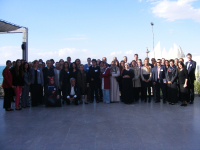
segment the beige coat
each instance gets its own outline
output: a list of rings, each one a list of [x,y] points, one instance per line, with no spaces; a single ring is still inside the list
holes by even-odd
[[[140,74],[140,68],[136,66],[135,68],[129,68],[135,71],[134,72],[135,76],[132,81],[133,81],[133,87],[137,88],[140,87],[141,87]],[[137,80],[134,80],[135,79]]]

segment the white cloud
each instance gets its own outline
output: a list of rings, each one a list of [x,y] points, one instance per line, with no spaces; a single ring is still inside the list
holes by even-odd
[[[79,38],[67,38],[63,40],[87,40],[89,38],[83,37]]]
[[[136,52],[132,50],[125,52],[125,54],[130,54],[134,55]]]
[[[181,0],[175,1],[163,0],[159,0],[161,1],[152,2],[152,5],[154,5],[151,9],[153,14],[157,17],[164,18],[168,20],[166,21],[173,21],[181,19],[191,19],[197,22],[200,22],[200,8],[195,9],[192,5],[196,0]]]

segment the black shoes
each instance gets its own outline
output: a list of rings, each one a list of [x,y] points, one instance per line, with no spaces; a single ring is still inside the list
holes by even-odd
[[[23,108],[15,108],[15,110],[21,110]]]
[[[4,110],[9,111],[13,111],[13,109],[7,109],[7,108]]]
[[[190,104],[193,104],[193,101],[190,101]]]

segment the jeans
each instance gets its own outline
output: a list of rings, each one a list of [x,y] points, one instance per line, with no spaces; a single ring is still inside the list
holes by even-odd
[[[102,90],[103,94],[103,102],[110,103],[110,90],[106,90],[104,89]]]
[[[19,106],[20,97],[22,90],[21,86],[16,86],[16,88],[14,89],[16,97],[15,100],[15,108],[18,108]]]

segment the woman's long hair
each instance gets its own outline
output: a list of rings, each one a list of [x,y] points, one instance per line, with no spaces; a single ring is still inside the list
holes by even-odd
[[[21,60],[19,59],[16,60],[15,70],[16,76],[22,75],[21,76],[22,78],[24,74],[23,69],[22,63],[18,68],[17,62],[18,63],[19,60],[21,63]]]
[[[150,68],[149,65],[145,65],[144,63],[144,65],[147,69],[148,74],[150,72]],[[147,60],[148,62],[148,58],[147,58],[143,61]]]
[[[25,65],[28,64],[27,72],[29,72],[30,69],[29,64],[30,63],[24,62],[23,65],[23,70],[25,73]]]

